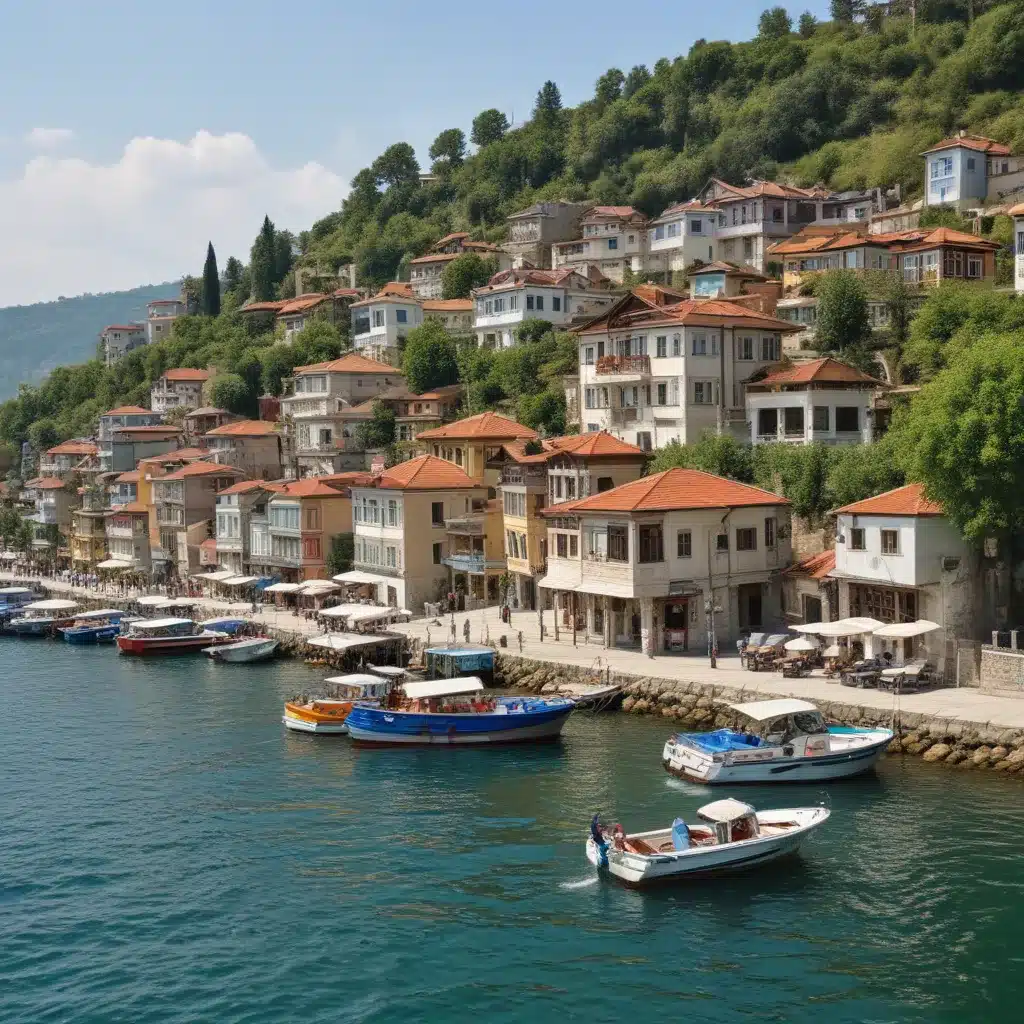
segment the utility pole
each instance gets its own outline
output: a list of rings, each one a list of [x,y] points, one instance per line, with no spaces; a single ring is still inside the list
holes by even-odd
[[[708,652],[711,668],[717,668],[717,645],[715,635],[715,602],[713,590],[712,559],[711,534],[709,528],[707,538],[708,572],[708,595],[705,604],[705,609],[707,617],[708,647]]]

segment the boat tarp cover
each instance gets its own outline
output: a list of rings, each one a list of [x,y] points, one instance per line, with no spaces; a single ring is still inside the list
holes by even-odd
[[[730,708],[756,721],[764,721],[784,715],[818,710],[816,706],[809,702],[793,698],[784,698],[773,700],[769,700],[738,704],[729,704]]]
[[[444,679],[410,682],[404,684],[403,689],[408,697],[414,699],[458,695],[478,692],[484,690],[484,684],[477,676],[450,679]]]
[[[64,599],[47,599],[26,604],[23,608],[24,611],[64,611],[73,609],[79,606],[76,602]]]
[[[732,798],[726,798],[710,803],[698,809],[698,815],[705,820],[711,822],[729,822],[756,812],[752,806]]]

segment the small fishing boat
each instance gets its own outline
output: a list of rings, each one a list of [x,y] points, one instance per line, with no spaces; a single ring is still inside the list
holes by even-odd
[[[394,685],[392,681],[381,676],[357,673],[327,678],[324,682],[332,689],[333,695],[315,698],[308,700],[298,699],[284,703],[283,723],[289,730],[321,734],[348,734],[347,718],[357,702],[375,705],[391,691]]]
[[[203,648],[203,652],[215,660],[236,663],[250,663],[268,659],[273,656],[279,645],[279,641],[269,637],[262,636],[239,639],[233,639],[229,642],[209,647]]]
[[[47,599],[28,603],[21,607],[23,614],[10,620],[7,627],[8,631],[23,637],[32,637],[51,636],[60,628],[71,623],[67,613],[78,607],[76,602],[64,599]]]
[[[198,624],[201,628],[213,631],[226,633],[231,636],[235,636],[244,628],[252,625],[249,620],[236,616],[232,617],[229,616],[225,617],[217,617],[200,621]]]
[[[697,817],[706,824],[689,826],[678,817],[669,828],[631,834],[624,833],[621,825],[603,826],[595,814],[586,844],[586,857],[596,868],[629,886],[643,886],[655,883],[724,874],[762,865],[797,851],[803,840],[828,820],[831,811],[823,807],[786,808],[757,812],[750,805],[734,799],[722,799],[698,809]]]
[[[121,624],[125,614],[121,609],[101,609],[77,614],[70,626],[61,627],[59,631],[66,642],[80,645],[114,641],[121,632]]]
[[[145,656],[156,655],[170,655],[194,652],[223,643],[230,643],[232,638],[226,634],[202,629],[191,619],[181,618],[160,618],[143,620],[133,623],[129,632],[118,635],[116,642],[121,654]]]
[[[706,733],[675,734],[667,741],[663,750],[663,764],[668,771],[707,784],[747,782],[820,781],[857,775],[871,768],[886,749],[894,734],[889,729],[828,726],[814,704],[798,699],[784,698],[728,706],[749,721],[750,727],[742,730],[722,729]]]
[[[478,677],[406,682],[379,707],[355,705],[347,718],[349,733],[355,743],[366,746],[459,745],[528,742],[557,739],[575,704],[569,698],[485,697],[480,695],[485,686]]]
[[[620,684],[586,683],[576,683],[568,682],[556,689],[559,696],[571,698],[575,703],[576,708],[597,711],[607,710],[614,707],[621,701],[622,691]]]

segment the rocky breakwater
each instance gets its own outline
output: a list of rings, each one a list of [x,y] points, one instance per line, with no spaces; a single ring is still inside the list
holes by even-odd
[[[553,693],[569,682],[615,682],[621,685],[625,696],[620,709],[626,713],[656,716],[677,731],[705,731],[741,725],[741,719],[727,705],[766,698],[765,694],[740,689],[612,673],[598,676],[584,669],[498,655],[496,683],[534,693]],[[838,725],[893,728],[894,736],[888,753],[922,757],[925,761],[969,769],[983,768],[1008,774],[1024,774],[1024,730],[951,719],[899,709],[876,709],[842,701],[818,701],[817,705],[828,722]]]

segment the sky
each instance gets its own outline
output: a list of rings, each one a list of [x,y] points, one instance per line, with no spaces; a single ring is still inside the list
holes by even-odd
[[[496,106],[517,122],[528,117],[538,88],[549,77],[557,83],[567,107],[591,96],[595,79],[610,67],[628,68],[685,53],[697,38],[742,40],[753,36],[766,1],[726,0],[700,5],[659,0],[589,0],[583,5],[525,0],[498,6],[455,0],[355,3],[342,0],[303,0],[299,3],[179,0],[173,5],[134,0],[3,0],[3,30],[0,34],[0,94],[6,97],[0,145],[0,306],[51,300],[63,295],[119,290],[200,272],[208,239],[213,241],[221,266],[231,254],[244,260],[265,212],[280,226],[298,232],[341,205],[351,177],[394,141],[411,142],[425,167],[430,143],[443,128],[460,127],[467,133],[478,111]],[[791,7],[794,22],[803,9],[827,18],[825,0]]]

